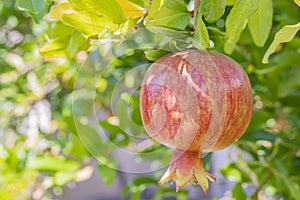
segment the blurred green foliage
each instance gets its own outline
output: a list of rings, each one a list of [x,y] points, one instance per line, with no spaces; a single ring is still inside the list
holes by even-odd
[[[61,195],[66,184],[71,181],[78,182],[89,179],[94,169],[88,166],[95,157],[98,161],[98,169],[106,185],[113,185],[118,161],[112,154],[116,148],[127,148],[141,156],[145,162],[158,162],[163,165],[169,162],[171,151],[164,149],[164,155],[160,151],[154,157],[141,153],[154,152],[162,148],[155,142],[150,146],[142,149],[138,146],[139,138],[147,135],[141,126],[139,110],[138,85],[142,74],[149,64],[149,60],[153,61],[167,53],[193,47],[206,48],[211,51],[225,52],[242,65],[249,75],[253,88],[255,111],[250,125],[246,133],[236,144],[241,153],[238,160],[225,166],[221,171],[224,176],[237,184],[232,191],[232,197],[236,199],[262,199],[268,196],[278,199],[300,199],[300,102],[300,44],[299,31],[300,8],[292,1],[275,0],[262,2],[237,0],[233,1],[218,1],[219,4],[204,0],[198,10],[198,20],[195,32],[192,20],[191,2],[182,0],[150,1],[139,0],[125,1],[80,1],[72,0],[62,3],[58,1],[47,1],[1,0],[0,5],[0,78],[0,198],[11,199],[50,199],[57,195]],[[159,199],[170,196],[175,196],[179,199],[186,199],[190,189],[181,190],[178,194],[167,186],[157,186],[156,181],[161,174],[158,170],[152,177],[139,176],[123,189],[123,196],[130,194],[132,199],[138,199],[146,188],[155,187],[156,191],[154,198]],[[106,141],[95,128],[96,123],[106,135]],[[140,75],[130,71],[135,66],[141,66]],[[116,91],[116,84],[121,83],[124,90]],[[93,118],[96,122],[88,121],[96,114],[102,113],[100,117]],[[261,64],[265,54],[265,62],[270,55],[269,64]],[[245,192],[248,187],[254,188],[254,192]],[[118,103],[112,104],[118,98]]]

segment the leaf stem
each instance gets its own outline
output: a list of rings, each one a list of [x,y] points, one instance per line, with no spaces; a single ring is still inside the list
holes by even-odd
[[[200,4],[201,4],[201,0],[194,0],[194,30],[196,30],[197,21],[197,17]]]

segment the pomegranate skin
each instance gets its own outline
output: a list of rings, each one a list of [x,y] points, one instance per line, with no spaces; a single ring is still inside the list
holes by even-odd
[[[247,75],[239,64],[230,58],[222,54],[192,49],[167,55],[159,59],[149,67],[145,75],[141,89],[140,98],[140,103],[142,119],[145,128],[150,137],[162,144],[173,149],[174,153],[170,167],[159,183],[163,183],[172,178],[176,181],[178,189],[187,183],[187,180],[197,180],[206,193],[208,189],[208,182],[203,179],[203,174],[211,180],[214,180],[213,176],[204,171],[203,166],[199,167],[202,162],[202,153],[216,151],[227,147],[236,141],[243,135],[249,124],[251,119],[253,107],[252,92],[250,82]],[[187,162],[187,158],[196,157],[190,155],[197,155],[198,162]],[[201,180],[196,178],[202,176]],[[189,169],[192,173],[188,173]]]

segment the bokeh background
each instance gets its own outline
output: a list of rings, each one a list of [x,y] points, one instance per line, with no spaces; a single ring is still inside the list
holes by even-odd
[[[55,1],[47,1],[42,14],[34,19],[24,9],[20,9],[24,1],[0,0],[0,199],[59,199],[63,200],[86,199],[90,200],[113,199],[292,199],[300,199],[300,43],[299,32],[291,42],[280,45],[267,64],[262,64],[261,60],[275,33],[284,25],[297,23],[300,18],[299,7],[292,1],[274,0],[273,26],[266,47],[258,47],[254,45],[247,27],[243,33],[231,57],[241,64],[248,74],[252,84],[255,108],[251,123],[246,133],[235,145],[224,150],[205,156],[206,169],[211,171],[217,178],[217,182],[210,184],[209,195],[205,197],[199,186],[188,185],[176,193],[172,182],[158,187],[157,183],[170,161],[172,152],[149,138],[143,129],[139,111],[139,89],[143,74],[152,61],[151,49],[157,46],[153,33],[142,27],[132,33],[122,42],[105,32],[96,39],[87,40],[82,34],[71,27],[52,19],[48,12]],[[224,31],[224,21],[231,7],[227,6],[224,16],[215,23]]]

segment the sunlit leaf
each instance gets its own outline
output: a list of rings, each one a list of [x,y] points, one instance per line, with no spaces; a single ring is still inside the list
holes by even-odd
[[[24,10],[28,12],[31,15],[35,22],[39,22],[43,17],[45,13],[46,9],[46,7],[45,0],[18,0],[18,5],[20,10]]]
[[[226,35],[228,39],[224,47],[225,52],[231,54],[242,32],[246,26],[247,22],[247,21],[251,15],[255,12],[258,6],[258,0],[237,0],[237,1],[227,17],[225,27],[226,25]]]
[[[258,8],[254,14],[249,18],[248,24],[253,40],[256,45],[260,47],[264,45],[268,37],[271,30],[272,25],[273,11],[273,5],[272,0],[260,0],[258,4]]]
[[[69,2],[63,2],[59,4],[54,7],[50,12],[50,16],[53,18],[57,19],[61,21],[62,19],[63,14],[69,14],[73,12],[74,12],[74,11],[71,6]]]
[[[275,52],[277,47],[282,43],[289,42],[294,38],[296,34],[300,29],[300,23],[293,25],[287,25],[277,32],[274,39],[264,56],[262,62],[264,63],[268,63],[268,59],[271,54]]]
[[[148,15],[148,16],[145,21],[146,27],[148,23],[150,23],[156,25],[167,27],[175,28],[181,30],[185,29],[185,28],[189,23],[190,17],[191,19],[191,15],[188,11],[185,2],[182,0],[153,0],[152,5],[149,10]]]
[[[226,4],[226,0],[204,0],[202,1],[201,2],[201,10],[203,14],[204,18],[207,22],[212,23],[218,20],[224,13]]]
[[[125,19],[126,19],[120,6],[116,1],[117,0],[84,0],[86,1],[78,0],[71,0],[69,1],[73,9],[77,11],[89,12],[93,12],[93,13],[106,16],[108,18],[112,19],[113,22],[119,24],[125,21]]]
[[[47,34],[50,38],[62,40],[68,40],[76,30],[72,27],[63,23],[57,22],[52,25],[48,31]]]
[[[39,51],[40,54],[45,57],[51,58],[55,58],[59,57],[64,56],[74,57],[77,52],[78,54],[78,51],[83,50],[86,48],[87,41],[85,37],[82,34],[71,27],[59,23],[48,33],[55,38],[54,40],[47,44],[42,47]]]
[[[67,43],[66,43],[62,41],[54,41],[42,47],[39,51],[39,52],[42,56],[51,58],[64,56],[65,54],[64,50],[67,46]]]
[[[70,57],[74,57],[80,50],[85,50],[89,47],[88,42],[86,39],[80,32],[76,31],[68,38],[68,45],[66,49],[65,48],[66,55]]]
[[[39,51],[39,52],[42,56],[50,58],[54,58],[64,56],[68,54],[65,51],[69,44],[70,39],[74,36],[75,29],[62,23],[56,23],[48,32],[49,36],[53,38],[53,40],[47,44],[44,45]]]
[[[92,13],[84,12],[85,13],[80,12],[82,13],[77,13],[65,14],[62,16],[63,22],[64,22],[72,26],[87,36],[97,35],[106,29],[113,31],[117,30],[118,26],[112,22],[110,18],[104,16],[100,16],[96,14]]]
[[[126,18],[131,18],[133,19],[138,18],[144,16],[147,12],[147,10],[132,2],[128,0],[116,0],[117,2],[121,7]]]
[[[236,2],[238,0],[226,0],[226,5],[231,6],[233,6]]]

